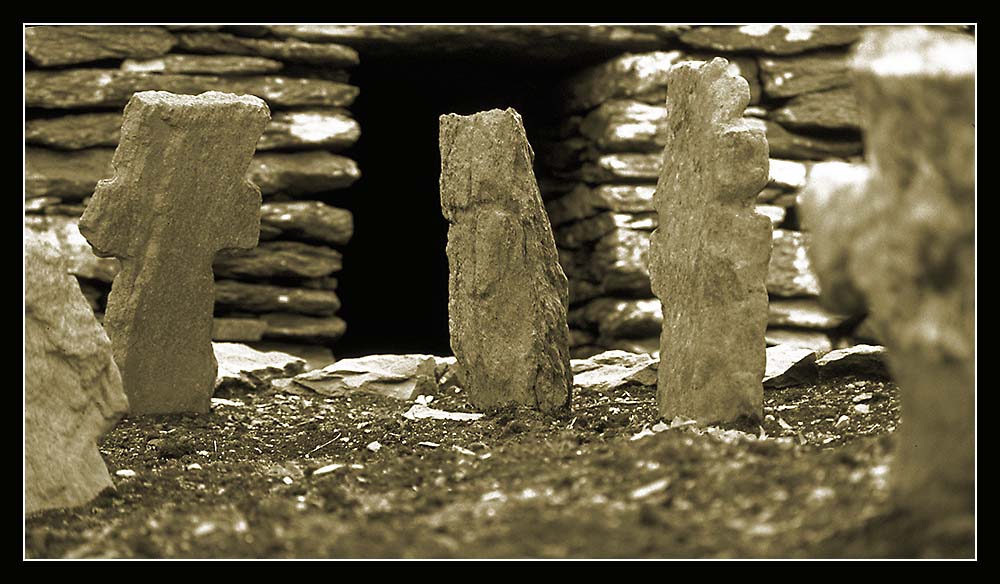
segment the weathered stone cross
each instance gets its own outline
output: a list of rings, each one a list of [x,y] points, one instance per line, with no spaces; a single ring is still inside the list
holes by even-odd
[[[660,222],[650,239],[649,264],[652,287],[664,306],[658,375],[658,402],[661,415],[668,420],[678,415],[705,423],[732,421],[739,418],[758,419],[763,415],[763,386],[768,299],[765,285],[771,249],[771,228],[768,220],[754,211],[755,197],[768,181],[768,147],[763,131],[750,125],[741,118],[750,98],[747,80],[728,72],[728,62],[718,57],[707,63],[687,62],[676,65],[668,75],[668,131],[661,173],[653,200]]]
[[[254,248],[258,241],[261,194],[245,177],[256,146],[270,115],[266,104],[257,97],[210,92],[194,96],[151,91],[135,93],[125,108],[121,139],[113,159],[114,177],[101,181],[80,223],[80,230],[100,256],[116,256],[122,260],[122,269],[114,281],[104,320],[132,413],[208,412],[216,374],[216,363],[211,343],[214,296],[213,260],[218,250]]]

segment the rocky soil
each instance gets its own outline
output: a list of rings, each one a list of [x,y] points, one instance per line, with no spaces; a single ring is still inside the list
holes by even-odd
[[[927,526],[891,510],[888,500],[895,430],[898,419],[898,392],[893,382],[852,377],[766,392],[764,425],[739,428],[701,428],[678,419],[668,425],[657,420],[654,388],[635,384],[608,391],[578,390],[570,411],[554,418],[512,408],[493,410],[473,422],[404,418],[414,403],[360,391],[330,398],[295,385],[253,392],[237,389],[217,392],[210,415],[128,417],[106,437],[101,450],[117,486],[82,508],[42,513],[25,520],[26,558],[675,558],[972,557],[974,545],[967,526]],[[427,405],[452,412],[471,412],[461,389],[452,386]]]

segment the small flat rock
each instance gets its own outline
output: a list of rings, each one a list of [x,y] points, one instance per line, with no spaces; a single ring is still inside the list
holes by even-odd
[[[580,178],[590,184],[617,183],[655,183],[658,178],[662,164],[662,153],[616,153],[600,155],[596,160],[586,162],[579,171]]]
[[[803,133],[793,132],[768,119],[765,123],[768,142],[771,156],[800,160],[823,160],[831,158],[845,158],[860,155],[863,149],[860,136],[845,138],[826,138]]]
[[[258,150],[270,150],[279,149],[283,150],[320,148],[326,150],[334,151],[346,148],[354,144],[361,135],[360,125],[353,119],[348,111],[341,108],[314,108],[297,110],[276,112],[258,144]]]
[[[772,112],[771,118],[784,126],[794,129],[800,128],[805,129],[816,128],[834,130],[858,130],[860,126],[861,116],[853,91],[849,86],[825,91],[805,94],[794,97],[788,103]]]
[[[111,284],[120,269],[120,261],[115,258],[102,258],[95,255],[90,244],[80,232],[78,218],[53,215],[44,216],[25,216],[24,226],[40,235],[59,248],[71,274],[79,277]]]
[[[266,352],[275,351],[286,353],[302,358],[306,363],[306,370],[320,369],[334,363],[336,359],[330,348],[323,346],[298,343],[292,343],[276,341],[253,341],[247,345],[257,350]]]
[[[765,340],[768,346],[784,345],[801,348],[810,349],[818,355],[821,355],[832,350],[832,342],[829,336],[821,332],[804,330],[785,329],[769,327],[765,334]]]
[[[101,69],[70,69],[54,71],[34,70],[25,72],[25,105],[29,107],[54,108],[62,109],[124,106],[135,92],[152,90],[194,95],[209,91],[216,91],[241,95],[253,95],[265,100],[272,107],[299,107],[303,106],[344,107],[351,104],[359,92],[358,88],[338,81],[276,76],[229,76],[168,74]]]
[[[427,355],[371,355],[363,357],[341,360],[324,368],[305,373],[294,378],[295,383],[322,394],[334,396],[356,391],[368,391],[402,400],[411,400],[420,395],[434,395],[438,391],[435,370],[435,357]]]
[[[772,239],[773,243],[767,278],[767,290],[772,296],[789,297],[816,297],[821,293],[816,274],[812,270],[807,251],[809,243],[809,234],[775,228]]]
[[[190,52],[216,54],[257,55],[285,61],[321,64],[333,67],[347,67],[357,65],[359,61],[358,54],[355,50],[349,47],[332,43],[312,43],[294,39],[287,40],[253,39],[220,32],[183,32],[177,34],[178,47]]]
[[[25,53],[32,62],[44,67],[82,63],[104,59],[130,57],[155,57],[167,52],[177,43],[172,34],[163,28],[151,26],[83,26],[43,26],[27,27],[24,31]]]
[[[272,227],[280,233],[283,238],[335,245],[345,245],[353,235],[353,216],[350,211],[331,206],[319,201],[267,202],[261,208],[261,225]]]
[[[696,47],[725,51],[757,51],[780,55],[792,54],[819,48],[850,45],[860,37],[862,27],[841,25],[786,25],[753,24],[740,26],[704,26],[694,27],[681,34],[681,41]]]
[[[885,347],[873,345],[856,345],[848,348],[830,351],[817,360],[816,364],[819,369],[820,378],[824,380],[848,376],[868,377],[886,379],[890,378],[885,356]]]
[[[76,150],[101,146],[116,146],[120,138],[121,114],[113,111],[113,113],[91,113],[70,115],[54,118],[31,119],[25,122],[25,142],[59,149]]]
[[[763,57],[758,60],[765,93],[772,97],[781,98],[846,86],[849,82],[847,75],[847,54],[843,51],[823,51],[785,57]]]
[[[249,170],[249,178],[260,187],[262,194],[267,195],[277,193],[296,195],[316,193],[347,187],[354,183],[361,175],[356,163],[352,159],[322,151],[310,151],[298,153],[267,153],[256,155]]]
[[[474,421],[482,418],[484,414],[478,413],[454,412],[434,409],[422,404],[415,404],[408,409],[402,416],[411,420],[429,419],[455,421]]]
[[[798,385],[803,385],[816,382],[818,375],[816,360],[816,353],[809,349],[785,345],[777,345],[766,348],[766,368],[763,383],[765,389],[776,389]]]
[[[294,376],[304,371],[306,364],[303,359],[289,354],[277,352],[261,352],[241,343],[224,343],[214,342],[213,349],[218,365],[218,371],[215,387],[216,391],[224,389],[256,390],[266,389],[271,379]]]
[[[289,241],[266,241],[253,250],[218,255],[213,265],[215,276],[222,278],[249,279],[284,278],[321,278],[338,271],[342,268],[342,253],[327,247]]]
[[[768,315],[768,326],[781,327],[790,327],[819,330],[830,330],[838,327],[851,319],[852,315],[843,314],[830,311],[822,307],[817,300],[809,299],[798,299],[786,300],[770,300]]]
[[[632,339],[609,339],[603,338],[599,339],[602,345],[608,349],[625,351],[630,353],[649,354],[658,360],[660,348],[660,339],[658,335],[644,338]]]
[[[341,338],[346,330],[346,322],[337,316],[319,317],[285,313],[268,313],[259,316],[267,325],[264,335],[264,340],[294,341],[292,342],[326,344],[331,343]]]
[[[580,184],[567,194],[546,204],[546,210],[554,227],[594,216],[606,210],[618,213],[634,213],[653,212],[652,201],[655,186],[647,185],[600,185],[592,188],[584,184]]]
[[[24,481],[24,512],[30,514],[48,509],[73,507],[84,504],[113,484],[97,445],[129,408],[118,369],[114,362],[110,340],[93,313],[58,249],[33,231],[24,230]]]
[[[230,55],[205,55],[172,54],[150,59],[126,59],[120,66],[121,71],[159,73],[202,74],[237,75],[264,74],[280,71],[284,66],[282,62],[267,58]]]
[[[233,280],[218,280],[215,284],[215,310],[228,310],[253,313],[284,312],[317,316],[331,316],[341,308],[340,300],[335,291],[296,288],[266,284],[241,282]]]
[[[213,319],[212,341],[238,341],[242,342],[249,341],[257,341],[261,340],[267,327],[266,323],[257,319],[251,318],[235,318],[217,317]]]
[[[613,349],[583,360],[572,360],[571,364],[574,374],[574,386],[586,390],[607,391],[634,384],[649,386],[656,386],[656,366],[658,362],[647,354],[637,354]]]

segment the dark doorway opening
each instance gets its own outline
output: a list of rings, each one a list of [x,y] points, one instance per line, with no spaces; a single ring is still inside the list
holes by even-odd
[[[352,83],[362,90],[352,109],[361,126],[361,139],[347,154],[357,161],[363,177],[344,193],[331,198],[331,203],[353,211],[356,233],[344,250],[344,267],[340,274],[339,291],[343,305],[340,313],[349,328],[334,350],[339,358],[378,353],[411,353],[450,354],[447,303],[448,299],[447,224],[440,211],[439,181],[438,116],[447,113],[469,114],[493,108],[513,107],[521,114],[529,140],[533,143],[555,122],[558,81],[576,67],[485,59],[480,55],[439,57],[362,55],[361,65],[352,73]]]

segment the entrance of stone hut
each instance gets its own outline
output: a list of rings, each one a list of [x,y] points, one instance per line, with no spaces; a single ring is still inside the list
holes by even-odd
[[[340,358],[379,353],[411,353],[450,354],[447,303],[448,297],[447,224],[440,210],[439,182],[438,116],[447,113],[469,114],[493,108],[514,107],[521,115],[530,141],[534,146],[558,120],[555,93],[560,78],[579,69],[579,64],[534,63],[527,57],[520,61],[493,59],[483,55],[438,54],[413,56],[362,54],[361,65],[352,72],[351,82],[362,90],[351,109],[361,125],[361,138],[346,154],[357,161],[363,177],[349,189],[332,196],[329,203],[353,211],[355,234],[344,250],[344,264],[338,288],[343,304],[340,314],[349,325],[345,336],[336,343],[335,354]]]

